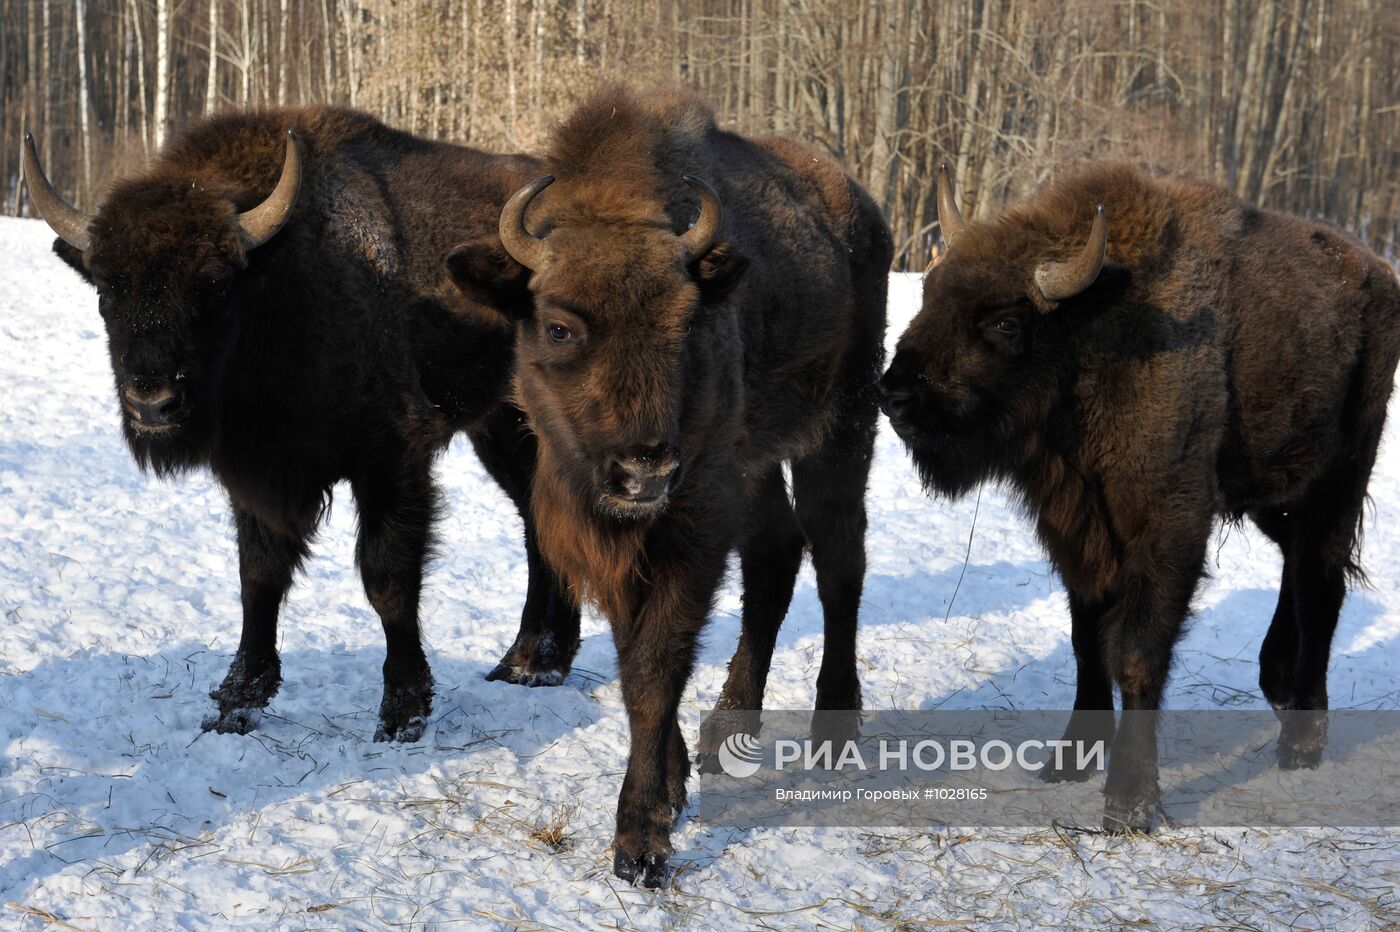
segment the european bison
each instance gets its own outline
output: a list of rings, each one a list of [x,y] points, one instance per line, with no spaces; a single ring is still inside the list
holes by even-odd
[[[278,612],[338,480],[348,479],[360,512],[357,558],[367,594],[385,629],[384,693],[376,739],[417,740],[430,710],[432,679],[419,639],[418,609],[422,572],[439,503],[430,465],[456,431],[469,430],[485,465],[522,507],[533,459],[533,441],[522,435],[519,412],[500,403],[509,375],[509,333],[489,314],[483,316],[441,279],[443,254],[463,237],[492,234],[505,198],[536,171],[536,162],[426,141],[389,129],[367,115],[333,107],[225,115],[206,121],[170,142],[150,169],[115,186],[94,217],[84,216],[53,191],[26,136],[23,166],[32,201],[59,237],[54,250],[98,290],[127,443],[138,464],[163,476],[207,465],[228,492],[236,525],[244,617],[241,642],[227,676],[212,694],[219,711],[204,727],[239,734],[250,729],[281,683],[276,634]],[[527,514],[531,577],[521,640],[528,649],[543,639],[566,652],[577,641],[577,615],[539,562]]]
[[[1066,178],[995,221],[967,224],[959,214],[945,168],[939,174],[938,213],[949,250],[926,275],[922,310],[902,339],[881,385],[883,406],[930,490],[957,497],[985,479],[1005,479],[1022,498],[1068,590],[1079,682],[1067,740],[1112,740],[1104,819],[1107,829],[1150,829],[1158,800],[1155,727],[1173,650],[1199,582],[1214,518],[1251,518],[1284,552],[1282,593],[1259,659],[1262,693],[1281,713],[1280,766],[1316,766],[1325,743],[1326,673],[1330,644],[1348,581],[1356,576],[1361,508],[1382,430],[1400,348],[1400,286],[1385,263],[1334,227],[1248,206],[1224,190],[1192,181],[1155,179],[1126,166],[1099,165]],[[1116,683],[1125,710],[1140,710],[1115,730],[1112,691]],[[1045,780],[1087,779],[1088,773],[1046,769]]]
[[[837,164],[795,144],[777,139],[750,140],[717,129],[712,111],[688,96],[663,94],[644,99],[616,87],[589,98],[556,130],[547,162],[552,172],[516,193],[500,216],[500,247],[461,250],[449,265],[463,288],[514,293],[517,361],[513,399],[527,414],[540,448],[531,497],[542,551],[578,598],[595,602],[611,621],[631,735],[631,754],[618,805],[614,872],[653,887],[664,882],[673,821],[685,803],[689,760],[676,715],[701,632],[732,547],[740,552],[744,592],[741,640],[719,703],[725,709],[759,710],[776,635],[791,598],[805,544],[811,546],[826,623],[826,645],[817,687],[817,707],[840,711],[860,708],[854,639],[864,571],[865,489],[875,433],[891,238],[878,208]],[[793,501],[781,470],[791,463]],[[528,301],[515,291],[528,280]]]

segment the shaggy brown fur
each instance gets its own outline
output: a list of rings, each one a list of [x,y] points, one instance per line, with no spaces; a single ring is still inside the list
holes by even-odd
[[[805,543],[811,546],[826,618],[827,644],[817,688],[818,709],[859,709],[854,632],[864,570],[864,494],[877,414],[874,381],[881,363],[890,236],[876,206],[836,164],[788,141],[746,139],[718,130],[707,107],[684,95],[641,98],[615,88],[584,103],[557,131],[547,161],[557,180],[539,196],[529,217],[548,254],[529,275],[530,301],[519,304],[515,401],[527,412],[541,450],[532,499],[543,552],[580,598],[596,601],[612,622],[633,747],[618,806],[615,871],[653,886],[664,880],[672,820],[684,803],[689,765],[676,710],[692,667],[696,643],[732,548],[740,550],[745,594],[742,637],[719,705],[728,710],[759,710],[776,633],[788,606]],[[712,183],[723,205],[723,225],[710,250],[688,262],[678,237],[696,219],[696,193],[681,179],[688,173]],[[527,273],[499,256],[500,247],[459,252],[454,269],[465,288],[510,288]],[[723,723],[710,726],[706,746],[725,736]],[[791,463],[793,500],[780,470]]]
[[[958,496],[989,477],[1006,480],[1020,495],[1068,589],[1079,685],[1067,739],[1113,738],[1105,812],[1107,827],[1151,827],[1157,796],[1155,722],[1173,651],[1201,577],[1214,518],[1250,516],[1285,552],[1280,600],[1260,657],[1262,691],[1278,710],[1326,710],[1326,664],[1348,576],[1355,573],[1361,509],[1400,355],[1400,289],[1391,268],[1352,239],[1327,225],[1250,207],[1221,189],[1190,181],[1156,179],[1122,165],[1097,165],[1065,179],[992,222],[968,227],[926,277],[923,310],[900,340],[897,356],[882,382],[883,404],[931,490]],[[1039,264],[1080,254],[1097,204],[1106,205],[1108,260],[1087,290],[1059,302],[1046,301],[1032,278]],[[1323,715],[1284,715],[1278,755],[1283,767],[1315,766],[1326,740]],[[1117,684],[1125,710],[1148,710],[1114,730],[1112,690]],[[1046,770],[1046,779],[1085,779],[1089,774]]]
[[[281,682],[276,637],[278,613],[335,482],[348,479],[359,508],[358,562],[369,600],[383,622],[388,648],[378,738],[418,739],[429,711],[432,682],[418,632],[419,591],[437,500],[431,462],[457,431],[469,430],[485,465],[523,508],[533,461],[533,441],[520,429],[521,412],[501,404],[510,370],[510,332],[443,280],[442,257],[460,239],[493,230],[505,197],[537,170],[537,162],[416,139],[355,111],[319,107],[221,115],[174,138],[149,170],[117,184],[90,223],[91,242],[84,255],[60,239],[54,249],[98,289],[127,441],[139,464],[162,474],[207,466],[229,492],[237,531],[244,617],[240,646],[225,680],[213,694],[220,711],[205,727],[242,732],[251,728]],[[546,663],[566,666],[577,637],[577,612],[560,593],[535,550],[527,514],[531,582],[516,653],[548,642],[559,648]],[[261,202],[279,180],[289,128],[297,133],[303,166],[300,193],[288,224],[264,245],[245,249],[234,215]],[[168,398],[164,424],[139,417],[131,398]]]

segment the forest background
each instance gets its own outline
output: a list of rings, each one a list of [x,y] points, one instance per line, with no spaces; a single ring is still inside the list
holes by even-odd
[[[945,159],[954,167],[966,213],[982,217],[1032,191],[1051,174],[1086,158],[1113,158],[1215,181],[1256,203],[1333,221],[1394,258],[1400,229],[1400,4],[1389,0],[891,0],[318,0],[0,0],[0,211],[25,215],[18,170],[21,132],[33,130],[54,184],[89,210],[110,180],[140,167],[170,134],[206,113],[227,108],[323,102],[355,105],[403,129],[501,151],[538,150],[555,122],[593,85],[618,78],[642,87],[680,84],[712,102],[725,129],[799,137],[841,158],[882,204],[895,232],[899,267],[921,269],[936,233],[934,170]]]

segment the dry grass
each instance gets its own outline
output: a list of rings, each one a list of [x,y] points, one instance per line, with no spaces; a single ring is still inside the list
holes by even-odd
[[[47,925],[52,925],[62,929],[76,930],[76,932],[81,932],[80,928],[69,923],[55,915],[44,910],[25,906],[13,902],[9,902],[4,905],[9,909],[14,910],[30,917],[37,918]]]
[[[561,852],[569,845],[572,834],[568,829],[577,806],[569,805],[554,808],[547,817],[543,815],[537,818],[529,837],[554,852]]]

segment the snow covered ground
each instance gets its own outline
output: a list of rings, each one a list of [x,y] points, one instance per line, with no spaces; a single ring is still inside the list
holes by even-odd
[[[531,690],[482,680],[514,635],[526,575],[515,513],[475,462],[467,443],[456,443],[440,464],[448,506],[422,612],[438,692],[434,718],[421,745],[373,744],[383,638],[352,566],[353,505],[343,494],[282,617],[283,687],[258,731],[246,737],[200,733],[199,724],[237,643],[240,617],[235,554],[225,501],[207,476],[165,484],[139,474],[122,445],[97,305],[87,287],[49,252],[50,233],[37,221],[0,221],[0,835],[0,917],[28,929],[58,920],[77,928],[470,926],[675,928],[1114,925],[1380,927],[1399,922],[1400,831],[1168,829],[1138,840],[1059,831],[948,828],[724,831],[684,820],[675,835],[679,872],[671,891],[632,890],[611,877],[609,843],[628,741],[613,651],[604,623],[589,614],[575,673],[559,688]],[[882,429],[869,500],[872,515],[860,655],[867,708],[1068,708],[1073,702],[1073,664],[1064,596],[1026,525],[996,489],[953,506],[926,499],[896,438]],[[1280,559],[1260,534],[1235,528],[1220,535],[1197,619],[1178,653],[1170,706],[1258,708],[1256,654],[1273,609]],[[1400,675],[1391,656],[1400,633],[1400,447],[1390,439],[1374,479],[1365,554],[1375,588],[1350,595],[1330,672],[1334,707],[1396,707]],[[777,649],[766,702],[771,709],[812,707],[822,622],[809,568],[805,570]],[[725,589],[681,714],[692,742],[702,713],[716,698],[737,636],[738,592]],[[895,277],[891,343],[917,309],[918,278]]]

